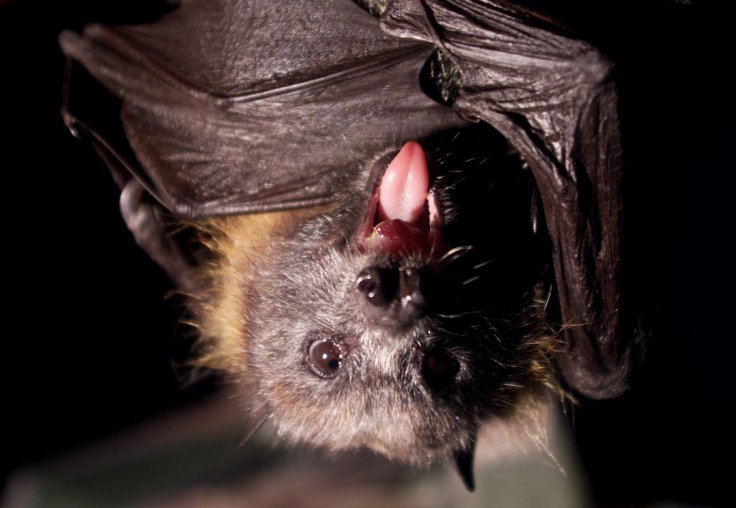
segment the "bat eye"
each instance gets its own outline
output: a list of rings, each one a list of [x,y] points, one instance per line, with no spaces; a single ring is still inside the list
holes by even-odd
[[[308,363],[313,373],[323,378],[331,378],[336,376],[342,363],[344,356],[344,350],[337,342],[327,339],[319,339],[314,341],[309,345],[308,352]]]
[[[426,381],[431,388],[438,389],[450,384],[454,379],[460,368],[458,361],[442,350],[434,349],[425,353],[423,363],[423,375]]]

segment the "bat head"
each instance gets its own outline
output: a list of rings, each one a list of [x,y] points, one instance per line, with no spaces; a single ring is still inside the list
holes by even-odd
[[[345,194],[334,209],[298,221],[249,266],[238,320],[244,321],[245,348],[240,378],[256,420],[269,420],[283,437],[335,450],[367,446],[393,458],[415,465],[455,457],[462,471],[469,464],[479,426],[488,419],[509,417],[549,380],[549,355],[554,343],[543,324],[533,291],[543,264],[529,218],[534,186],[519,159],[488,126],[480,126],[406,144],[399,150],[371,162],[376,183],[368,189]]]

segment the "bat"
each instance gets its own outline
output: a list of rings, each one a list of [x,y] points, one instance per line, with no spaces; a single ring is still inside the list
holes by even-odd
[[[472,461],[478,430],[490,419],[513,419],[520,410],[563,390],[592,398],[613,398],[627,389],[642,346],[626,334],[628,317],[621,308],[622,155],[612,63],[596,48],[551,19],[519,4],[492,0],[306,0],[291,2],[190,0],[150,24],[120,26],[89,25],[81,35],[66,31],[59,41],[69,60],[63,115],[73,133],[92,142],[120,186],[122,215],[136,240],[190,297],[201,336],[201,363],[226,372],[242,394],[251,432],[268,420],[283,438],[334,450],[367,447],[411,465],[453,460],[468,488],[473,488]]]

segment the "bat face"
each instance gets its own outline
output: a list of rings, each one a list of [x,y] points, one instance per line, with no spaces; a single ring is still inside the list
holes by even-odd
[[[335,450],[366,446],[402,461],[420,464],[472,452],[478,427],[490,417],[509,417],[547,382],[552,341],[543,324],[533,290],[541,265],[529,217],[533,186],[519,159],[490,128],[480,126],[405,145],[401,150],[375,162],[376,187],[344,196],[337,208],[299,221],[242,274],[249,281],[238,289],[244,292],[240,305],[227,319],[246,321],[241,338],[232,340],[244,365],[234,369],[255,413],[271,422],[282,437]],[[235,228],[230,235],[246,234]]]

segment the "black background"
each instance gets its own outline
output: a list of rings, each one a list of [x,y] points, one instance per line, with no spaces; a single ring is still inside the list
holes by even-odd
[[[736,444],[733,415],[736,406],[734,309],[736,208],[735,145],[736,92],[728,17],[701,3],[652,1],[630,8],[620,3],[589,4],[559,1],[568,20],[608,52],[618,64],[623,138],[626,157],[627,233],[625,240],[627,302],[646,316],[644,327],[655,331],[647,359],[632,391],[616,401],[585,402],[569,414],[598,503],[607,506],[635,506],[659,499],[722,506],[732,499],[731,473]],[[137,21],[151,17],[150,1],[45,1],[0,1],[1,119],[0,157],[3,179],[3,247],[6,284],[3,341],[3,473],[99,438],[206,395],[213,387],[206,383],[183,389],[173,364],[187,355],[187,328],[179,324],[183,309],[179,300],[163,298],[172,288],[165,277],[134,244],[118,213],[116,189],[105,167],[91,149],[67,134],[59,115],[64,62],[55,39],[62,28],[80,30],[85,21]]]
[[[36,461],[122,429],[154,415],[200,398],[211,389],[205,384],[186,388],[180,384],[175,364],[185,358],[188,341],[187,327],[180,323],[184,309],[180,299],[170,296],[172,288],[167,278],[136,245],[120,217],[118,206],[119,193],[106,167],[89,146],[70,136],[60,116],[64,62],[56,38],[65,27],[79,31],[86,21],[136,21],[153,17],[147,2],[99,2],[87,1],[47,2],[17,1],[0,8],[0,30],[2,54],[3,117],[2,160],[5,213],[3,246],[8,281],[3,357],[6,374],[3,421],[11,427],[4,434],[8,440],[2,454],[4,472],[22,463]]]

